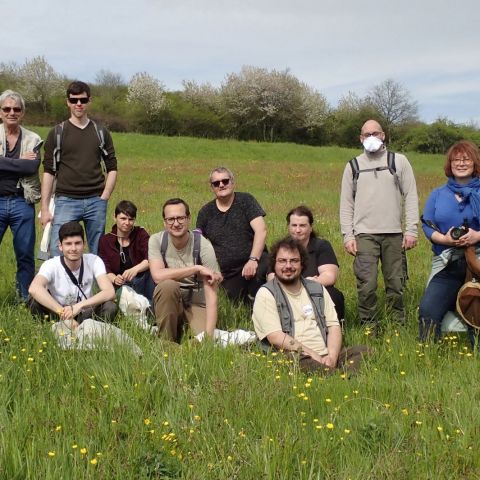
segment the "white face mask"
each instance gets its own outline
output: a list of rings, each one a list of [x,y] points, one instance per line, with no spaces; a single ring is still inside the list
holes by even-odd
[[[376,152],[382,147],[383,143],[380,139],[374,136],[369,136],[363,141],[363,145],[366,151],[372,153]]]

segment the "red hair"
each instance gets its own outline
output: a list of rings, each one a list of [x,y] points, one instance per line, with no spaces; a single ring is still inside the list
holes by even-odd
[[[451,164],[455,157],[460,154],[464,156],[473,161],[473,172],[472,176],[476,177],[480,177],[480,153],[478,148],[473,142],[466,140],[461,140],[451,146],[447,153],[446,161],[444,167],[445,175],[448,177],[452,177],[454,176],[451,168]]]

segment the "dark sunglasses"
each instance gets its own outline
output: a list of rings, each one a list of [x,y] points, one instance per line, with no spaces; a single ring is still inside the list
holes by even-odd
[[[22,112],[22,108],[20,107],[2,107],[1,110],[5,113],[9,113],[13,110],[14,113],[18,113]]]
[[[79,102],[82,104],[87,104],[90,100],[90,98],[88,97],[79,97],[81,98],[68,97],[68,102],[71,104],[75,105]]]
[[[211,184],[213,187],[217,188],[222,184],[225,186],[229,185],[230,181],[230,179],[228,178],[219,180],[216,181],[212,181]]]

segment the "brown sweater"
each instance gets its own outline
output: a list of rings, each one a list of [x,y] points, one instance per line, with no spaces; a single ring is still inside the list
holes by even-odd
[[[99,148],[100,142],[94,126],[91,121],[83,130],[67,120],[64,124],[61,146],[61,156],[57,174],[56,194],[78,199],[96,196],[102,193],[105,181],[101,165],[101,153]],[[44,170],[54,176],[53,163],[53,151],[55,147],[55,128],[49,132],[45,145],[45,157],[43,162]],[[107,172],[117,169],[117,162],[111,136],[104,128],[105,146],[108,153],[105,163]]]

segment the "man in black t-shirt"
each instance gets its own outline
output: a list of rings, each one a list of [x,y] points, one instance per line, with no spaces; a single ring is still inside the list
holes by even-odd
[[[198,215],[196,227],[201,230],[203,235],[212,243],[224,279],[221,285],[230,299],[251,305],[257,291],[266,280],[267,260],[267,255],[265,247],[266,227],[264,220],[265,212],[253,196],[249,193],[235,192],[235,182],[233,173],[227,167],[217,167],[210,173],[210,185],[216,198],[202,207]]]

